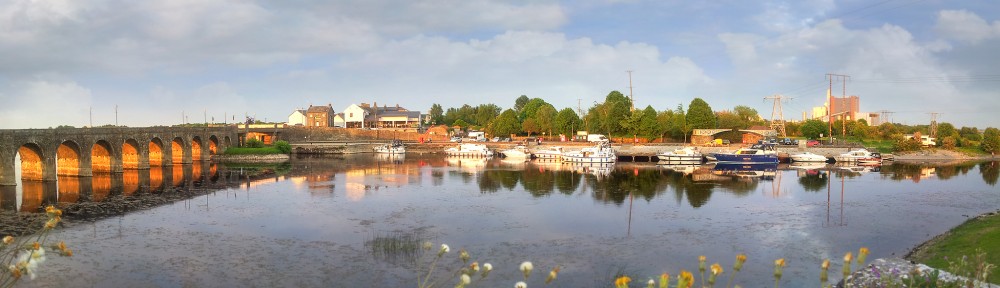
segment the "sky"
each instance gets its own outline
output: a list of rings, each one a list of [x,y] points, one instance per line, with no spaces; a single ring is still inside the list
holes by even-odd
[[[934,112],[938,121],[957,126],[1000,127],[1000,2],[989,0],[766,1],[514,0],[255,1],[225,0],[0,0],[0,129],[12,129],[117,124],[133,127],[242,120],[245,114],[265,121],[284,122],[293,110],[314,105],[332,105],[337,113],[352,104],[398,105],[425,113],[435,102],[446,108],[492,103],[510,109],[519,95],[543,99],[558,108],[588,109],[614,90],[633,95],[636,106],[668,111],[702,97],[716,112],[742,105],[756,109],[764,118],[771,118],[774,103],[764,97],[782,95],[783,118],[798,120],[814,106],[822,106],[830,80],[825,74],[849,75],[848,80],[833,79],[833,95],[859,95],[861,112],[891,111],[890,121],[911,125],[929,124]]]

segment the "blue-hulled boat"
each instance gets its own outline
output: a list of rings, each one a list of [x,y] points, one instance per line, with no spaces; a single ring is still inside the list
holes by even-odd
[[[778,163],[778,156],[773,144],[756,144],[748,148],[742,148],[730,153],[715,153],[714,155],[718,162],[756,163]]]

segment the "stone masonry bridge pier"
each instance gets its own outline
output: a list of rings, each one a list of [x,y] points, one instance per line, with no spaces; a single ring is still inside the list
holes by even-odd
[[[20,156],[20,172],[22,180],[37,181],[56,181],[57,175],[91,177],[96,173],[121,173],[125,169],[148,169],[152,166],[167,166],[210,160],[212,155],[222,152],[238,140],[237,128],[230,126],[220,127],[205,127],[83,128],[33,129],[0,130],[0,186],[13,186],[17,184],[15,159]]]

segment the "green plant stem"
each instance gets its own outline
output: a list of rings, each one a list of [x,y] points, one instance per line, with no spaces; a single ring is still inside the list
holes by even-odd
[[[729,278],[725,287],[729,288],[731,285],[735,277],[735,274],[739,271],[733,270],[731,273]]]
[[[775,288],[779,288],[779,283],[780,279],[776,278],[775,281]]]
[[[442,257],[440,253],[431,264],[428,272],[424,279],[423,284],[420,285],[421,288],[426,288],[429,286],[426,286],[436,266],[437,261]]]

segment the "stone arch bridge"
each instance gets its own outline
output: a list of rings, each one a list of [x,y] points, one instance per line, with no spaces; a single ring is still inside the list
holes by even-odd
[[[15,159],[20,156],[20,172],[22,180],[45,181],[55,181],[58,175],[90,177],[96,172],[120,173],[125,169],[148,169],[152,166],[167,166],[210,160],[212,155],[222,152],[238,139],[237,128],[229,127],[195,127],[95,128],[21,129],[11,130],[0,130],[0,186],[11,186],[17,184]]]

